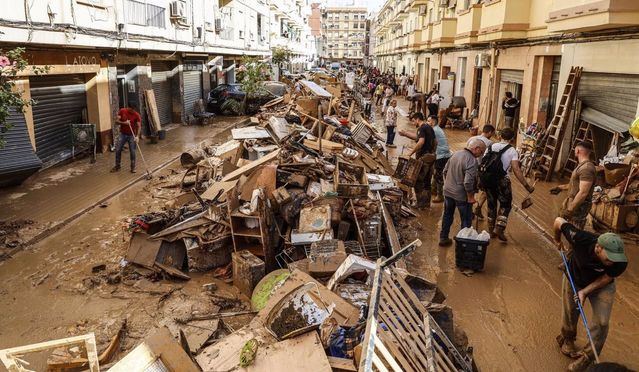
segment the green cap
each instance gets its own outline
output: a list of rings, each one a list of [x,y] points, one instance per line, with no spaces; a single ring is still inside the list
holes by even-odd
[[[608,233],[601,234],[598,238],[598,244],[602,246],[606,252],[608,259],[613,262],[628,262],[627,258],[624,252],[624,245],[623,241],[620,236],[614,233]]]

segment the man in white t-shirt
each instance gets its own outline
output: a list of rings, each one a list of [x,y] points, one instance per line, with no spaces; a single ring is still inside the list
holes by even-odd
[[[535,190],[527,181],[521,170],[517,151],[513,146],[515,137],[515,133],[513,129],[507,127],[500,131],[501,141],[492,145],[487,151],[498,152],[504,150],[501,156],[501,160],[504,172],[503,176],[496,178],[493,184],[489,186],[481,183],[487,196],[488,208],[488,224],[492,237],[496,237],[503,242],[507,241],[505,233],[508,217],[512,207],[512,190],[510,176],[511,170],[517,179],[531,194]]]
[[[481,134],[474,136],[469,139],[467,143],[470,143],[472,140],[477,139],[481,140],[485,145],[487,149],[494,143],[491,139],[495,133],[495,128],[492,124],[487,124],[483,126]],[[482,211],[483,206],[486,201],[486,194],[484,191],[480,191],[476,198],[477,203],[476,204],[473,211],[474,215],[480,219],[484,218]],[[483,155],[477,158],[478,165],[480,164],[483,157]]]

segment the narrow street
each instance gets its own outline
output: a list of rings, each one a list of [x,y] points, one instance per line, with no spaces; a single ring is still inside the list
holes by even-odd
[[[539,182],[533,197],[535,204],[525,212],[532,216],[524,215],[515,208],[511,214],[507,231],[508,244],[492,241],[487,252],[486,265],[483,272],[468,277],[455,268],[454,247],[441,248],[437,246],[442,204],[434,204],[430,211],[423,212],[416,225],[422,228],[414,234],[427,243],[409,257],[411,270],[437,281],[448,297],[446,303],[454,309],[456,322],[466,331],[470,342],[474,347],[478,366],[487,371],[543,370],[552,371],[564,370],[571,360],[559,353],[555,338],[559,333],[561,322],[561,272],[556,268],[561,260],[554,247],[540,230],[531,225],[531,218],[548,232],[562,200],[560,196],[552,196],[547,191],[555,185]],[[631,264],[625,274],[617,280],[617,293],[607,342],[601,360],[621,362],[634,369],[639,369],[639,356],[628,353],[639,340],[639,286],[637,266]],[[470,135],[465,131],[445,129],[452,150],[462,149]],[[398,147],[390,152],[396,157],[403,145],[411,146],[411,140],[398,136],[394,139]],[[631,262],[639,259],[636,242],[628,241],[628,257]],[[519,184],[514,182],[514,205],[519,205],[525,192]],[[406,116],[399,119],[399,129],[413,130]],[[581,322],[579,328],[579,341],[582,346],[587,342]],[[407,113],[409,105],[400,97],[397,104]],[[457,217],[452,231],[459,230],[459,221]],[[407,242],[413,237],[403,237]],[[486,228],[482,221],[479,228]]]
[[[212,282],[230,299],[245,299],[237,290],[212,277],[212,273],[194,274],[189,282],[152,282],[125,277],[111,278],[110,273],[117,272],[127,248],[124,229],[126,218],[150,210],[158,210],[179,191],[162,186],[170,179],[177,164],[173,162],[155,174],[152,181],[141,181],[105,202],[103,208],[94,208],[47,238],[0,264],[1,297],[0,302],[0,348],[8,347],[94,331],[99,344],[104,344],[116,331],[122,319],[128,319],[128,332],[123,348],[129,349],[139,342],[150,328],[169,323],[176,308],[189,305],[189,298],[201,296],[201,284]],[[454,247],[442,248],[437,247],[438,227],[441,208],[440,204],[410,221],[409,233],[402,236],[403,242],[419,237],[426,243],[409,257],[409,269],[437,282],[448,297],[446,303],[454,309],[455,321],[466,332],[478,365],[484,371],[563,370],[570,361],[558,352],[554,339],[560,327],[560,271],[556,268],[559,261],[553,247],[539,231],[529,225],[519,212],[513,212],[508,229],[509,244],[494,242],[489,246],[485,271],[467,277],[454,267]],[[639,369],[639,356],[630,352],[639,341],[639,315],[636,304],[637,293],[636,266],[630,266],[628,273],[620,278],[609,336],[601,360],[624,362],[630,368]],[[446,130],[452,149],[461,149],[468,136],[467,132]],[[534,202],[550,211],[558,201],[546,197],[544,186],[539,186]],[[208,133],[198,132],[178,145],[176,150],[196,142]],[[396,157],[408,140],[397,136],[398,148],[391,151],[391,158]],[[92,267],[105,263],[106,269],[100,274],[92,273]],[[90,174],[77,175],[77,182],[89,182]],[[401,117],[400,128],[409,129],[407,118]],[[629,260],[639,259],[636,250],[630,249]],[[583,329],[580,325],[580,344],[584,345]],[[400,107],[407,110],[404,100],[399,98]],[[223,133],[218,142],[227,140]],[[109,162],[104,160],[102,166],[107,167]],[[249,317],[235,321],[248,321]],[[521,200],[518,194],[515,204]],[[86,198],[86,206],[92,201]]]

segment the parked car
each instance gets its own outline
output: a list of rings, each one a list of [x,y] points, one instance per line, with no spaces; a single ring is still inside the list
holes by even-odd
[[[242,108],[241,106],[246,94],[241,89],[241,84],[221,84],[210,91],[207,103],[207,111],[225,115],[238,115],[242,113]],[[287,86],[283,83],[272,81],[264,82],[265,93],[258,96],[250,98],[244,111],[245,114],[251,114],[257,112],[260,106],[275,98],[283,96],[287,91]]]

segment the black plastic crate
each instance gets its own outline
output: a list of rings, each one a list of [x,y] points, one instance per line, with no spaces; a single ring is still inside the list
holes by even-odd
[[[483,271],[485,259],[487,249],[490,242],[488,241],[481,241],[459,238],[455,237],[456,244],[455,249],[455,260],[457,268],[466,269],[470,269],[476,271]]]

